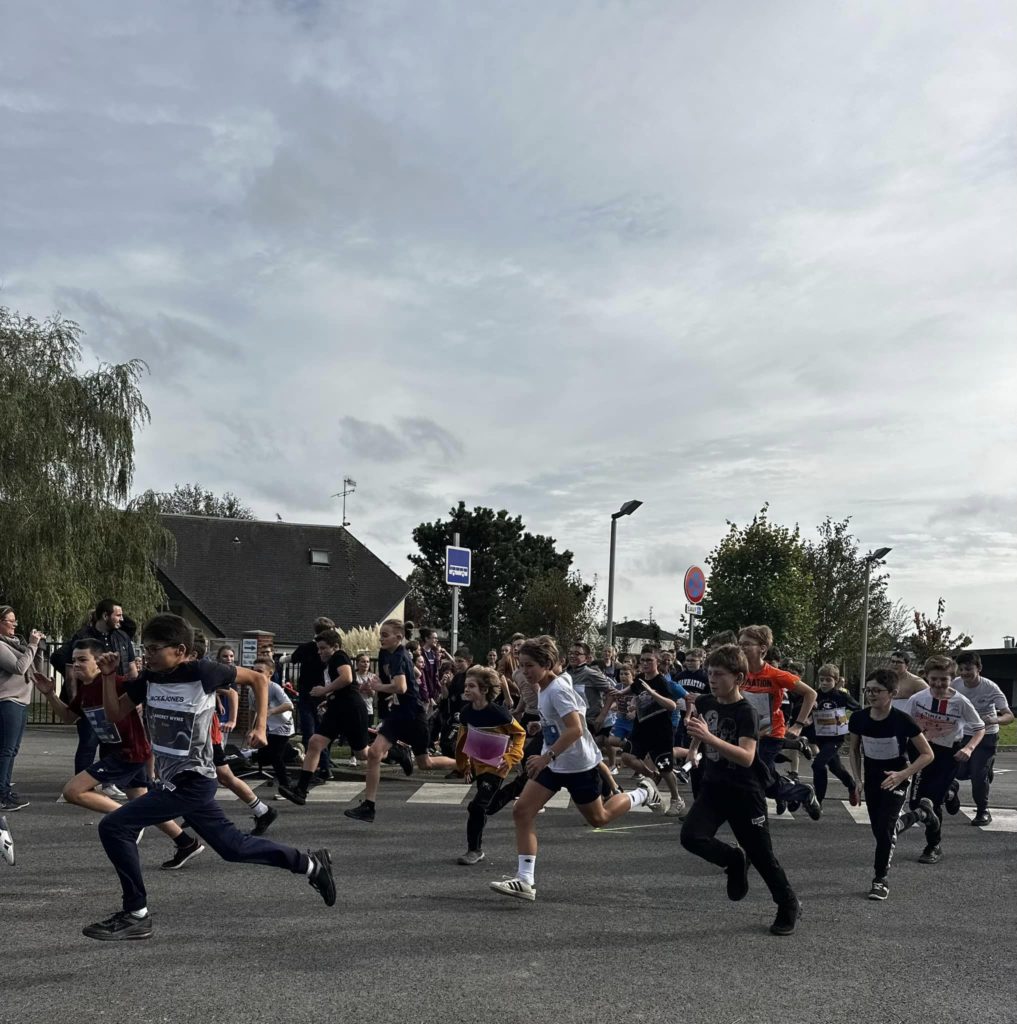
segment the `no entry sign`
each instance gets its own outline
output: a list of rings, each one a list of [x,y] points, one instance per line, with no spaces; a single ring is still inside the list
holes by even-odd
[[[692,566],[687,570],[684,580],[684,592],[688,602],[697,605],[701,603],[705,593],[706,579],[703,570],[697,566]]]

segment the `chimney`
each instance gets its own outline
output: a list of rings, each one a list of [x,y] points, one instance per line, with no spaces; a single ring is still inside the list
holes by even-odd
[[[1003,641],[1003,645],[1005,649],[1014,649],[1015,645],[1015,638],[1012,636],[1004,636]]]

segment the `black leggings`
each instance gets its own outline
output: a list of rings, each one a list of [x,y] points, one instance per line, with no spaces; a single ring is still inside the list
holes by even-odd
[[[819,749],[812,763],[815,794],[821,803],[826,795],[828,783],[828,768],[851,792],[857,788],[855,780],[840,760],[840,750],[845,737],[820,737],[815,741]]]
[[[503,779],[492,773],[483,773],[476,777],[476,793],[468,805],[467,836],[468,850],[473,851],[480,851],[482,847],[483,831],[492,803],[501,788]]]
[[[874,878],[885,879],[887,875],[899,832],[905,830],[917,821],[917,813],[913,811],[902,817],[902,809],[907,799],[908,786],[906,782],[894,790],[880,789],[880,780],[866,773],[864,792],[870,826],[876,842],[874,860]]]
[[[721,785],[704,780],[691,810],[681,829],[681,844],[690,852],[720,867],[727,868],[733,863],[734,847],[715,838],[717,831],[726,820],[749,860],[763,879],[776,903],[783,904],[795,898],[786,874],[774,855],[768,829],[766,800],[762,790],[750,790]]]
[[[290,737],[278,734],[269,733],[266,738],[268,743],[266,747],[255,749],[255,759],[259,766],[263,767],[267,764],[273,767],[278,785],[290,786],[290,778],[285,764],[284,757]]]

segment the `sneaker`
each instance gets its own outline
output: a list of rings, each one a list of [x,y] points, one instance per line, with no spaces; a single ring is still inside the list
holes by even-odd
[[[855,807],[859,806],[861,802],[859,788],[856,786],[849,791],[849,800],[850,806]]]
[[[313,865],[311,873],[308,877],[308,881],[312,888],[319,892],[326,906],[332,907],[336,901],[336,890],[332,870],[330,852],[326,849],[320,849],[315,851],[309,851],[308,855]]]
[[[690,778],[687,772],[683,769],[677,769],[675,773],[677,779],[679,783],[685,786],[691,786]]]
[[[30,806],[30,801],[22,798],[12,789],[9,794],[0,804],[0,811],[16,811],[24,808]]]
[[[786,807],[787,812],[791,814],[796,813],[799,809],[801,805],[799,801],[792,800],[787,802]]]
[[[116,786],[111,784],[107,784],[96,787],[97,791],[110,798],[116,800],[127,800],[126,794]]]
[[[793,897],[789,902],[778,904],[777,914],[770,928],[771,935],[788,935],[794,932],[798,922],[802,916],[802,905],[798,897]]]
[[[686,805],[684,800],[680,797],[672,799],[665,813],[666,816],[680,817],[685,809]]]
[[[470,866],[477,864],[485,858],[483,851],[477,850],[469,850],[457,859],[457,864],[461,865]]]
[[[415,768],[415,763],[411,754],[408,748],[397,745],[392,748],[392,753],[394,758],[407,776],[411,776]]]
[[[775,808],[777,815],[781,815],[788,810],[788,806],[786,802],[780,799],[776,799],[775,802],[776,807]]]
[[[985,826],[990,824],[993,820],[990,812],[986,809],[984,810],[979,810],[974,818],[971,822],[971,825],[976,826]]]
[[[951,815],[956,815],[960,809],[959,787],[952,785],[947,793],[943,803],[944,809]]]
[[[105,941],[135,940],[148,939],[152,936],[152,923],[150,913],[142,918],[135,917],[131,912],[122,911],[114,914],[106,920],[86,926],[82,930],[83,936]]]
[[[745,897],[749,891],[748,878],[749,862],[745,851],[740,847],[735,847],[734,862],[726,868],[727,880],[727,897],[733,901],[739,901]]]
[[[610,769],[612,776],[618,776],[619,772],[619,768],[616,766]]]
[[[941,831],[941,824],[931,799],[925,797],[920,800],[918,805],[919,815],[919,820],[928,826],[933,826],[937,832]],[[937,841],[931,845],[938,846],[938,837]]]
[[[358,762],[356,757],[351,757],[348,762],[348,766],[354,769],[358,767]]]
[[[506,878],[499,881],[490,882],[490,888],[500,894],[527,901],[536,901],[536,889],[534,885],[517,878]]]
[[[373,822],[375,819],[375,807],[368,805],[366,800],[361,802],[357,807],[345,810],[344,815],[355,820],[366,822]]]
[[[204,845],[198,840],[194,839],[192,843],[186,846],[177,848],[172,858],[161,864],[161,870],[174,870],[182,868],[190,859],[199,854],[205,849]]]
[[[136,845],[140,846],[141,842],[146,830],[145,828],[141,828],[139,832],[136,839]]]
[[[9,865],[14,866],[15,862],[14,842],[6,817],[0,815],[0,857]]]
[[[868,897],[871,900],[887,900],[889,893],[889,888],[886,879],[875,878],[872,882]]]
[[[647,797],[645,804],[653,814],[660,815],[664,813],[663,802],[656,784],[651,779],[644,777],[638,783],[638,787],[646,791]]]
[[[798,739],[798,749],[800,753],[806,760],[811,762],[813,758],[813,753],[809,742],[807,738],[801,735]]]
[[[804,784],[809,791],[809,796],[805,804],[805,808],[808,815],[812,820],[817,821],[822,817],[822,806],[816,795],[812,786]]]
[[[942,858],[942,851],[939,845],[927,846],[918,859],[918,863],[925,864],[937,864]]]
[[[307,793],[303,790],[296,786],[288,786],[280,785],[278,791],[279,795],[293,803],[301,806],[305,805]]]
[[[259,816],[256,816],[254,820],[255,824],[250,834],[253,836],[258,836],[263,835],[278,817],[278,812],[270,806],[265,813]]]

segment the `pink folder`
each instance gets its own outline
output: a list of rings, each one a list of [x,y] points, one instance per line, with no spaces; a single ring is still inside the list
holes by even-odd
[[[471,759],[496,767],[500,764],[508,745],[509,738],[506,734],[484,732],[468,728],[464,751]]]

